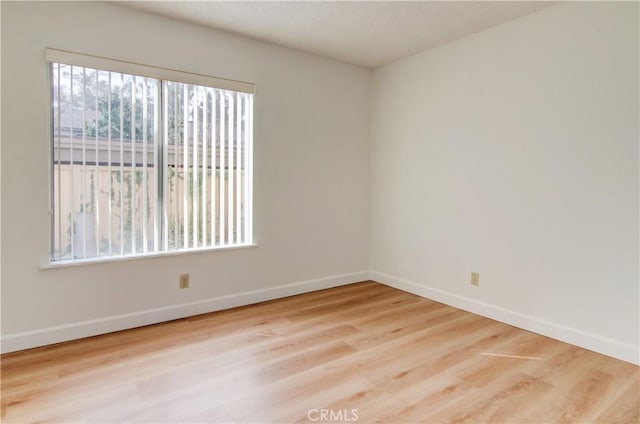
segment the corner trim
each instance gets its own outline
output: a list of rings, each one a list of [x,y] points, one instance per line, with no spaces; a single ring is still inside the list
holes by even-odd
[[[84,321],[11,334],[2,335],[0,352],[5,353],[36,347],[138,327],[220,310],[232,308],[280,298],[364,281],[368,279],[368,272],[362,271],[303,281],[264,289],[222,296],[186,303],[161,307],[125,314]]]
[[[427,298],[467,311],[536,333],[628,362],[640,366],[640,347],[592,333],[525,314],[509,309],[490,304],[424,285],[388,274],[376,271],[370,271],[369,279],[419,296]]]

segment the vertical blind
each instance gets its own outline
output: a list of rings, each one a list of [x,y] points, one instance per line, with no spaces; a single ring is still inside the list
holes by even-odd
[[[53,175],[51,261],[72,261],[183,250],[244,245],[252,244],[252,97],[251,93],[51,61],[52,111],[52,167]]]

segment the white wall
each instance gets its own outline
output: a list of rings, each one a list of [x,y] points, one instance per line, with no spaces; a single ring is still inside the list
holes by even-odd
[[[6,350],[34,342],[48,342],[175,316],[318,287],[364,279],[366,274],[353,274],[368,269],[368,118],[370,74],[367,70],[256,41],[107,4],[88,2],[2,2],[2,203],[2,332]],[[255,236],[259,248],[195,254],[58,269],[39,269],[48,256],[48,169],[47,154],[49,147],[47,67],[43,57],[47,46],[256,83],[255,112]],[[171,306],[316,279],[312,284],[216,302],[199,304],[173,310]],[[36,330],[132,313],[113,322],[92,322],[81,328],[58,327],[51,335]],[[178,290],[178,273],[191,273],[191,289]],[[140,319],[135,312],[166,307]]]
[[[365,278],[369,267],[377,280],[628,360],[638,360],[638,245],[638,5],[633,3],[564,3],[375,70],[372,81],[366,70],[221,32],[101,3],[2,3],[1,255],[3,351],[56,341]],[[257,83],[255,106],[255,226],[258,248],[47,270],[40,269],[48,251],[48,103],[44,47],[55,47]],[[177,290],[177,274],[191,272],[192,288]],[[469,286],[469,272],[480,271],[481,287]]]
[[[639,325],[638,222],[639,217],[638,150],[639,130],[638,3],[579,2],[556,5],[533,14],[416,55],[374,71],[372,84],[371,265],[376,279],[620,357],[638,362]],[[469,285],[471,271],[480,272],[480,287]]]

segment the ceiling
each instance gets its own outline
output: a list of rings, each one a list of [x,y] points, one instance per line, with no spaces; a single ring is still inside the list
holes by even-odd
[[[533,12],[549,5],[554,2],[521,1],[133,1],[117,2],[124,6],[199,24],[335,59],[344,62],[371,68],[387,64],[401,58]]]

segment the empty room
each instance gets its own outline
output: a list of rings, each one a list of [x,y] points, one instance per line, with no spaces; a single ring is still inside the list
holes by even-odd
[[[640,423],[640,2],[399,1],[86,1],[1,1],[0,255],[1,259],[1,421],[8,423]]]

